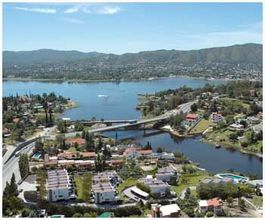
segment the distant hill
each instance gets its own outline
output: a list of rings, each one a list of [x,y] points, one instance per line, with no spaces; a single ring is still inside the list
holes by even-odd
[[[171,74],[205,75],[207,71],[207,75],[226,74],[231,74],[231,67],[237,74],[249,72],[262,72],[262,44],[244,44],[225,47],[220,47],[196,50],[183,51],[177,50],[165,50],[147,51],[136,53],[128,53],[120,55],[91,52],[86,53],[77,51],[61,51],[45,49],[30,51],[21,51],[17,52],[7,51],[3,51],[3,57],[4,77],[23,77],[53,79],[55,78],[78,79],[136,79],[149,77],[164,76]]]

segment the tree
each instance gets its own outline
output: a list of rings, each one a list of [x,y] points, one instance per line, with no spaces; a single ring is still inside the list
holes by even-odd
[[[188,187],[185,192],[184,200],[185,199],[189,199],[191,194],[191,191],[189,187]]]
[[[231,207],[232,207],[233,203],[233,199],[230,195],[227,199],[228,206]]]
[[[21,154],[19,160],[19,167],[21,178],[24,179],[29,173],[29,166],[28,155],[26,154]]]
[[[157,153],[162,153],[163,151],[164,150],[160,147],[157,148]]]
[[[238,200],[238,204],[239,208],[243,211],[246,211],[246,207],[245,202],[243,199],[239,198]]]
[[[18,191],[16,182],[14,172],[12,175],[10,184],[9,189],[9,195],[17,196],[19,194]]]
[[[190,107],[192,112],[196,112],[198,108],[197,104],[195,103],[190,106],[192,107]]]

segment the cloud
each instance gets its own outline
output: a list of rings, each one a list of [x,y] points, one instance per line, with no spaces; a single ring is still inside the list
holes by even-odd
[[[74,24],[83,24],[86,23],[82,20],[74,18],[63,18],[64,21]]]
[[[56,12],[56,9],[46,8],[35,8],[19,7],[15,7],[16,10],[20,10],[25,11],[38,13],[53,14],[57,13]]]
[[[117,13],[121,11],[121,8],[117,6],[113,7],[115,6],[106,6],[98,10],[97,11],[98,14],[111,14],[109,15]]]
[[[65,10],[64,13],[69,14],[80,12],[82,12],[88,14],[100,14],[111,15],[119,12],[123,9],[122,8],[118,6],[114,6],[98,5],[93,5],[89,4],[85,5],[81,4],[80,5],[76,5]]]

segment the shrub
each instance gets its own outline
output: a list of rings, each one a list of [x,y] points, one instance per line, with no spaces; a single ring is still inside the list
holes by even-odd
[[[211,211],[209,211],[206,213],[206,217],[213,217],[214,215],[215,214]]]

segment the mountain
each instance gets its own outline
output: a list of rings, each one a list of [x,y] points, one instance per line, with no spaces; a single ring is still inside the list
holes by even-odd
[[[4,77],[25,77],[41,79],[58,79],[62,78],[67,79],[102,79],[107,80],[116,79],[136,79],[160,76],[167,76],[171,74],[177,75],[180,74],[195,76],[210,76],[235,74],[245,75],[252,72],[259,74],[262,70],[262,44],[245,44],[243,45],[237,45],[196,50],[183,51],[177,50],[165,50],[147,51],[136,53],[127,53],[120,55],[99,53],[95,52],[63,51],[44,49],[32,51],[21,51],[17,52],[7,51],[3,51],[3,73]]]

